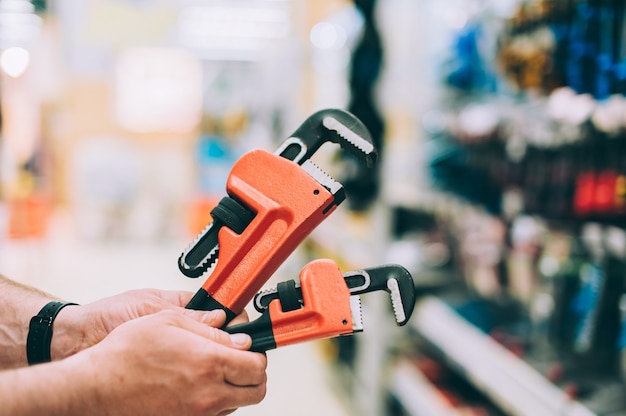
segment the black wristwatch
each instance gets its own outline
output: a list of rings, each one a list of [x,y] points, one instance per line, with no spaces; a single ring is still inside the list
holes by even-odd
[[[52,301],[43,307],[36,316],[30,320],[26,349],[28,362],[30,365],[47,362],[51,361],[51,356],[50,349],[53,330],[53,323],[60,310],[69,305],[77,305],[77,303],[56,301]]]

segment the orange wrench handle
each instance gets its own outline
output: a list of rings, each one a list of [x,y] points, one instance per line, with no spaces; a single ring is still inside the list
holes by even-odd
[[[224,309],[230,319],[239,314],[276,270],[314,228],[326,218],[336,207],[334,195],[297,164],[280,156],[261,150],[254,150],[241,157],[234,165],[227,180],[226,188],[227,194],[255,212],[255,217],[242,233],[238,234],[227,227],[222,227],[218,233],[220,256],[211,273],[188,307],[195,309]]]

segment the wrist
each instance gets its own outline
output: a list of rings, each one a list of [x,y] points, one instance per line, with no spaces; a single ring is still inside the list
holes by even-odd
[[[53,323],[53,334],[50,345],[50,356],[52,361],[63,359],[75,354],[83,349],[85,333],[82,323],[80,305],[68,305],[59,311]]]
[[[64,358],[72,353],[72,349],[76,348],[77,341],[75,331],[76,325],[69,323],[74,320],[59,318],[63,310],[76,304],[68,302],[56,301],[50,301],[34,316],[30,319],[26,345],[27,360],[30,365],[48,362],[53,359]],[[53,337],[56,328],[57,337]],[[67,335],[73,333],[73,337]],[[52,340],[55,339],[54,346]]]

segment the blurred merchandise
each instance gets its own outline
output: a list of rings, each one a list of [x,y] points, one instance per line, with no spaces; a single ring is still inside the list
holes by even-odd
[[[37,238],[41,238],[46,235],[49,218],[51,214],[51,204],[48,197],[41,195],[30,195],[26,197],[13,199],[8,206],[8,229],[7,236],[12,239]]]
[[[410,166],[424,160],[426,178],[411,178],[412,187],[400,185],[407,170],[386,169],[384,200],[389,233],[384,255],[412,270],[419,293],[437,296],[438,301],[419,300],[415,336],[392,334],[380,359],[387,363],[394,375],[376,391],[387,402],[387,414],[456,414],[449,404],[458,392],[441,394],[438,380],[414,368],[414,357],[429,353],[438,366],[458,377],[452,388],[462,389],[465,382],[482,394],[488,405],[479,414],[536,414],[609,415],[626,413],[626,404],[619,393],[623,389],[624,313],[626,238],[623,197],[625,109],[621,78],[624,6],[615,1],[526,1],[502,2],[459,1],[458,7],[439,8],[424,1],[422,10],[430,19],[443,21],[440,48],[429,66],[437,68],[435,85],[427,78],[421,80],[420,106],[413,108],[388,105],[395,113],[385,118],[392,133],[402,119],[397,110],[414,111],[422,145],[409,152],[394,152],[389,166]],[[363,342],[348,339],[335,342],[336,364],[359,381],[365,368],[377,372],[379,367],[362,364]],[[390,149],[411,149],[391,134]],[[392,90],[409,83],[388,79],[384,86]],[[416,55],[433,46],[434,42],[404,53]],[[448,321],[445,309],[435,305],[439,301],[453,312]],[[382,43],[392,49],[399,45]]]
[[[363,122],[371,133],[374,146],[382,157],[384,150],[384,120],[376,104],[375,95],[375,88],[383,62],[383,47],[375,16],[377,0],[355,0],[355,7],[363,17],[363,26],[359,41],[353,49],[348,82],[350,86],[350,98],[347,109]],[[345,185],[348,198],[348,202],[352,209],[359,211],[365,210],[376,197],[379,191],[379,165],[370,168],[366,168],[358,164],[357,161],[348,157],[347,165],[343,170],[349,172],[342,181]]]

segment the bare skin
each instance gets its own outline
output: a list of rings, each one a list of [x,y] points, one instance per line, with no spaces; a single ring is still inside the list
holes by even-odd
[[[134,415],[228,415],[239,407],[258,403],[265,397],[267,360],[265,355],[247,351],[252,343],[249,336],[242,334],[230,335],[219,329],[226,320],[223,311],[204,312],[187,310],[182,307],[190,300],[191,293],[150,290],[133,291],[82,306],[69,306],[63,309],[55,321],[51,353],[54,362],[26,367],[25,346],[29,319],[53,297],[0,277],[0,298],[4,308],[0,313],[0,367],[15,369],[0,371],[0,415]],[[237,321],[248,320],[244,313]]]

